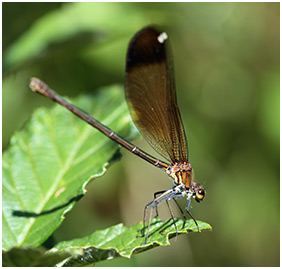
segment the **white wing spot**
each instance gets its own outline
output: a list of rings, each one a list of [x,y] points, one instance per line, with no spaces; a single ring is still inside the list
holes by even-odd
[[[168,35],[164,32],[160,34],[157,38],[160,43],[164,43],[164,41],[168,39]]]

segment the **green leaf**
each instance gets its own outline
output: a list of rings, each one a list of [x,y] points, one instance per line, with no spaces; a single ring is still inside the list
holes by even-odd
[[[137,223],[136,225],[129,227],[124,227],[122,223],[104,230],[100,230],[95,232],[89,236],[83,238],[62,242],[55,246],[50,252],[69,253],[73,255],[76,253],[80,253],[75,257],[69,258],[61,265],[68,266],[84,266],[97,263],[98,262],[120,257],[129,258],[134,254],[137,254],[155,247],[169,245],[169,240],[177,235],[176,233],[174,224],[172,219],[166,222],[161,221],[156,218],[152,220],[148,242],[144,245],[145,239],[141,234],[141,231],[143,227],[143,223]],[[179,219],[175,219],[178,231],[178,234],[186,234],[192,232],[197,232],[198,230],[193,220],[184,221]],[[198,220],[199,230],[211,230],[211,226]]]
[[[136,6],[126,3],[92,3],[88,2],[86,3],[81,2],[77,3],[68,3],[56,10],[54,10],[39,18],[7,51],[4,56],[4,66],[9,67],[21,65],[27,61],[41,55],[53,46],[71,40],[76,37],[85,43],[93,41],[103,42],[112,40],[118,36],[122,36],[127,31],[134,31],[143,27],[151,22],[153,17],[153,23],[160,23],[165,21],[165,16],[160,13],[156,16],[154,12],[150,10],[136,9]],[[68,49],[69,45],[64,46],[64,50]]]
[[[52,109],[38,109],[34,114],[24,129],[15,134],[11,139],[9,148],[3,155],[2,169],[3,179],[2,196],[3,194],[2,209],[2,246],[5,251],[16,246],[37,246],[44,242],[63,221],[63,217],[85,193],[85,186],[91,180],[105,173],[106,167],[118,149],[118,145],[59,105],[55,105]],[[131,121],[124,98],[123,89],[117,85],[103,89],[97,96],[82,96],[72,101],[77,105],[129,140],[136,134],[136,130]]]
[[[46,253],[46,250],[41,247],[35,249],[29,248],[14,248],[7,252],[3,252],[3,259],[2,259],[4,268],[5,267],[49,267],[54,266],[60,262],[61,262],[67,258],[71,254],[64,252],[66,253]]]

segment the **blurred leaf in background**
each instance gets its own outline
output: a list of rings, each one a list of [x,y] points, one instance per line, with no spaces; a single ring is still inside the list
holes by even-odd
[[[279,206],[279,175],[280,117],[279,113],[280,81],[279,43],[280,37],[280,3],[3,3],[3,90],[2,97],[3,131],[2,136],[3,150],[7,148],[11,135],[22,126],[36,107],[44,105],[51,106],[50,102],[30,92],[28,88],[29,77],[35,76],[44,80],[62,95],[75,96],[83,92],[92,92],[102,86],[123,82],[126,49],[130,39],[136,31],[149,24],[159,24],[168,33],[174,54],[178,100],[188,139],[191,161],[198,181],[206,186],[207,196],[203,203],[193,205],[193,216],[213,225],[213,232],[180,237],[168,247],[155,249],[127,260],[107,261],[104,266],[279,266],[280,211]],[[170,181],[155,168],[123,151],[124,157],[120,163],[113,166],[102,180],[96,180],[95,187],[89,186],[87,194],[66,217],[61,227],[53,236],[57,240],[66,240],[84,236],[96,230],[121,222],[128,226],[141,221],[144,204],[151,200],[154,192],[170,187]],[[161,218],[166,219],[165,208],[160,208]],[[146,144],[139,140],[138,145],[150,151]]]

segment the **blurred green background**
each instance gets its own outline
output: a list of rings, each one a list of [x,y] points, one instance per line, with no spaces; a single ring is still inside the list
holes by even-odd
[[[102,266],[280,266],[280,255],[279,160],[280,132],[279,104],[280,90],[279,58],[280,22],[280,3],[3,3],[3,50],[2,135],[3,151],[8,147],[10,136],[27,121],[34,109],[40,106],[51,106],[51,102],[28,90],[29,77],[38,76],[62,95],[73,96],[89,92],[93,93],[101,86],[124,82],[125,56],[128,43],[135,32],[150,23],[159,24],[169,35],[174,55],[178,101],[188,138],[190,158],[197,179],[206,189],[206,199],[200,204],[193,203],[192,213],[197,219],[211,223],[214,231],[177,237],[169,247],[160,247],[133,257],[129,260],[119,259],[98,264]],[[64,240],[85,236],[97,229],[101,229],[122,222],[126,225],[132,225],[142,220],[144,204],[152,200],[154,192],[170,188],[172,184],[165,174],[129,153],[122,150],[124,158],[109,169],[107,174],[91,183],[85,196],[66,217],[64,222],[54,235],[54,240]],[[140,140],[136,144],[155,154],[144,141]],[[168,218],[167,209],[165,205],[160,208],[162,219]]]

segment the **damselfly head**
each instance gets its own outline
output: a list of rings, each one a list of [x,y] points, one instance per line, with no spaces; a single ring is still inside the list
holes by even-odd
[[[199,184],[195,182],[195,183],[192,184],[193,194],[193,198],[198,202],[202,201],[204,199],[205,195],[205,191]]]

